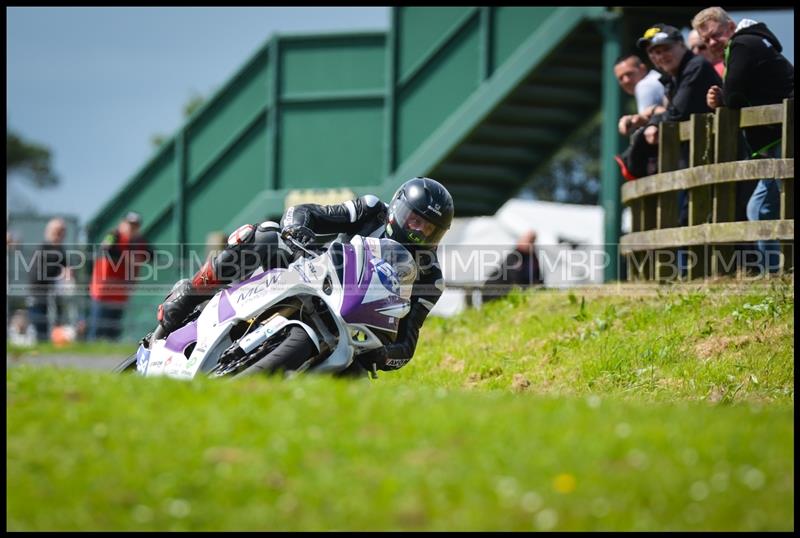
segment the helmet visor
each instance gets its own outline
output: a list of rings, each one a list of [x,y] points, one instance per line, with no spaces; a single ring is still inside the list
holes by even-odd
[[[433,245],[438,244],[444,234],[447,230],[442,228],[429,220],[424,216],[415,211],[410,205],[403,200],[397,200],[394,210],[394,218],[395,224],[403,230],[409,241],[415,244],[422,244]]]

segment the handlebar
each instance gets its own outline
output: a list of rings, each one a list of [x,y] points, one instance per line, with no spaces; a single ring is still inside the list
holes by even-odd
[[[281,232],[281,237],[293,253],[300,251],[304,253],[313,258],[318,258],[320,254],[313,252],[302,245],[301,243],[285,232]]]

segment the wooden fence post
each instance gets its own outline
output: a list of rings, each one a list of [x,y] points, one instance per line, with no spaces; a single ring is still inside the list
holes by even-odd
[[[716,110],[714,118],[715,141],[714,146],[714,163],[720,163],[738,160],[738,151],[740,110],[721,107]],[[712,204],[712,219],[714,223],[735,221],[735,183],[728,184],[718,184],[714,186]],[[721,245],[712,245],[711,273],[714,277],[735,272],[736,266],[733,262],[734,250],[733,245],[725,244]]]
[[[692,114],[690,118],[689,166],[693,167],[710,164],[713,160],[713,146],[712,142],[714,114],[707,114]],[[688,226],[694,226],[706,223],[711,221],[711,205],[712,187],[707,185],[690,189],[688,193]],[[709,276],[710,270],[708,245],[689,247],[689,250],[696,263],[691,263],[688,268],[688,278],[692,279]]]
[[[680,135],[679,124],[674,122],[664,122],[659,125],[658,173],[663,173],[678,170],[680,163]],[[656,221],[656,229],[663,229],[679,226],[679,214],[678,193],[674,191],[657,194]],[[653,258],[655,262],[655,279],[659,281],[669,280],[677,275],[675,268],[677,264],[677,252],[676,248],[663,249],[656,247]]]
[[[633,200],[630,204],[632,215],[632,232],[646,231],[656,229],[657,203],[657,195],[652,195]],[[653,270],[652,257],[645,251],[632,251],[626,255],[628,272],[627,273],[629,281],[638,280],[652,280],[653,276]]]
[[[794,157],[794,99],[784,99],[783,104],[781,157],[785,159]],[[780,208],[780,219],[785,220],[790,220],[794,218],[794,178],[789,179],[782,179],[780,182],[781,191]],[[793,266],[794,240],[790,243],[782,242],[781,249],[783,263],[781,268],[783,272],[789,271]]]
[[[644,225],[646,219],[646,215],[644,209],[644,199],[636,199],[629,204],[631,209],[632,222],[631,229],[632,232],[639,232],[645,230]],[[642,273],[641,268],[638,263],[637,257],[637,252],[631,251],[625,256],[627,267],[626,275],[629,282],[642,280],[646,279]]]

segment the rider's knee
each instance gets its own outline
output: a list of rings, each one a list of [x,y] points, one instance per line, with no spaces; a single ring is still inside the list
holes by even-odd
[[[286,255],[286,251],[281,247],[280,234],[281,228],[278,223],[271,221],[265,221],[258,225],[254,234],[254,239],[253,248],[261,267],[265,270],[277,267],[285,267],[286,263],[282,260]]]
[[[276,266],[276,258],[280,250],[280,243],[279,239],[280,227],[276,222],[266,221],[258,225],[247,224],[239,228],[229,236],[227,247],[220,252],[213,261],[215,275],[221,280],[231,282],[248,276],[260,267],[265,269]]]
[[[212,262],[215,277],[221,281],[228,282],[242,278],[248,271],[246,260],[248,253],[252,251],[255,238],[256,226],[251,224],[247,224],[240,227],[229,235],[226,247],[218,253]]]

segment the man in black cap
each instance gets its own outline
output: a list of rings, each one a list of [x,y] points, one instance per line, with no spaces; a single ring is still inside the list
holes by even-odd
[[[691,114],[713,112],[706,102],[706,93],[711,86],[722,82],[712,65],[703,57],[692,53],[685,44],[682,34],[677,28],[664,24],[656,24],[646,30],[636,43],[637,48],[646,51],[651,61],[662,74],[659,80],[665,86],[665,95],[668,102],[665,112],[652,114],[641,132],[635,132],[631,139],[631,145],[624,155],[616,158],[626,179],[634,179],[653,172],[652,167],[644,164],[652,159],[656,152],[653,146],[658,144],[658,125],[663,121],[678,122],[688,120]],[[684,226],[688,218],[688,200],[684,192],[680,195],[681,205],[681,222]],[[680,167],[688,167],[688,147],[682,149]]]
[[[721,80],[711,63],[703,57],[695,54],[687,48],[681,33],[677,28],[664,24],[656,24],[646,30],[636,44],[638,48],[645,50],[656,68],[663,73],[660,80],[665,87],[665,94],[668,101],[666,112],[653,115],[644,130],[644,138],[649,145],[658,144],[658,124],[664,121],[677,122],[689,120],[691,114],[713,112],[706,102],[706,94],[711,86],[720,84]],[[678,192],[679,214],[679,226],[688,225],[688,192],[682,189]],[[683,144],[680,151],[679,168],[688,168],[688,145]],[[681,250],[679,254],[679,268],[683,274],[685,267],[685,252]]]
[[[666,112],[652,117],[644,134],[650,144],[656,144],[658,139],[658,123],[665,121],[677,122],[688,120],[691,114],[713,112],[706,102],[706,93],[711,86],[721,83],[721,79],[709,62],[704,58],[691,52],[685,45],[682,34],[677,28],[663,24],[656,24],[645,31],[642,37],[637,40],[637,47],[646,51],[656,68],[663,73],[661,81],[664,85],[668,103]]]
[[[663,121],[676,122],[687,121],[692,113],[707,113],[713,110],[706,104],[706,93],[711,86],[721,83],[720,77],[709,62],[704,58],[691,52],[685,44],[681,33],[677,28],[663,24],[656,24],[645,31],[642,37],[637,40],[636,46],[646,51],[656,68],[663,73],[661,79],[668,101],[666,112],[654,115],[650,120],[644,132],[645,138],[649,144],[658,144],[658,124]],[[688,166],[688,146],[681,151],[681,168]],[[682,206],[681,215],[681,223],[685,225],[688,214]]]

